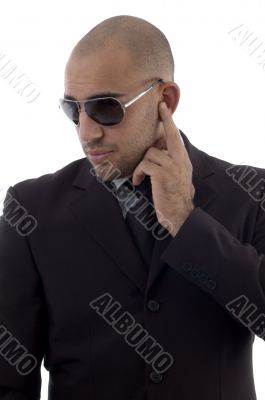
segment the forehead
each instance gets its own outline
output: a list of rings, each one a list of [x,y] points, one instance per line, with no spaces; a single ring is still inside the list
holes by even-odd
[[[80,99],[84,96],[85,97],[96,95],[99,92],[116,92],[123,93],[130,90],[135,80],[133,76],[132,65],[127,52],[120,49],[113,50],[108,49],[92,55],[80,57],[75,56],[68,61],[65,71],[65,93],[66,93]]]

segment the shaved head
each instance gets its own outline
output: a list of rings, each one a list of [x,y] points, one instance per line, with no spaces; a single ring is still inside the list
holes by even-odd
[[[132,65],[131,66],[136,75],[146,78],[160,77],[166,80],[174,81],[174,61],[170,46],[168,41],[164,34],[155,26],[143,19],[137,17],[126,15],[121,15],[106,19],[97,25],[84,36],[75,46],[70,56],[70,59],[77,57],[95,56],[99,52],[112,48],[115,52],[123,51],[127,51]]]

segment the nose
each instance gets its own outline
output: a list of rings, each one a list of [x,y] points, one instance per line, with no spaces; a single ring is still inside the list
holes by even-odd
[[[83,108],[81,108],[79,115],[79,122],[78,131],[80,139],[86,140],[87,141],[89,139],[93,140],[94,139],[98,139],[102,137],[104,133],[103,128],[98,123],[88,116]]]

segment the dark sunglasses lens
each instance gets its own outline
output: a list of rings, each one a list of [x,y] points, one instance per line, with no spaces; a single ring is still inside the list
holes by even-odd
[[[60,105],[62,109],[68,118],[77,125],[78,125],[79,121],[79,112],[78,107],[76,103],[71,101],[67,101],[66,99],[60,99]]]
[[[120,104],[117,100],[110,98],[105,98],[103,99],[97,99],[89,101],[85,104],[85,110],[88,115],[95,121],[102,125],[107,126],[112,126],[117,124],[121,122],[124,116],[124,112]]]

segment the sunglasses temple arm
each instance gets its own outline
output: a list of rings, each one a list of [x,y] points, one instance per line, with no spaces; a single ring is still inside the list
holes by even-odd
[[[136,101],[143,96],[152,89],[158,84],[164,81],[161,78],[160,80],[156,82],[150,87],[146,90],[138,95],[134,98],[125,104],[124,107],[126,108],[132,104]]]

